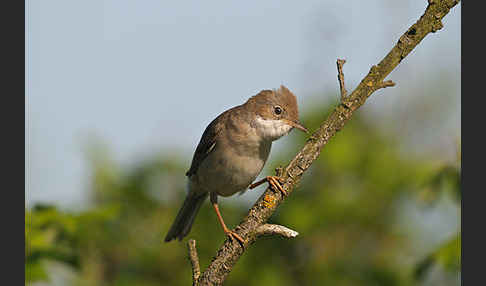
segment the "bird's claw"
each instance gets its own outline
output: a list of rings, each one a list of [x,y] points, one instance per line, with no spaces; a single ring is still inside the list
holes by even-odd
[[[287,191],[285,191],[281,185],[280,181],[283,180],[279,177],[275,176],[269,176],[268,175],[267,180],[271,186],[273,190],[281,192],[283,196],[287,196]]]
[[[225,232],[228,237],[232,240],[235,239],[240,243],[242,247],[244,246],[244,242],[245,242],[243,238],[235,232],[231,230],[226,230]]]
[[[281,178],[277,176],[268,176],[263,179],[257,182],[250,185],[249,188],[252,189],[261,184],[265,182],[268,182],[273,190],[275,191],[279,191],[283,194],[281,195],[287,196],[288,193],[285,191],[281,185],[282,178]]]

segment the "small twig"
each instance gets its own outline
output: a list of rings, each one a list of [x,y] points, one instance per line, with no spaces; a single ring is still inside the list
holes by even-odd
[[[347,95],[347,91],[345,87],[343,70],[343,66],[346,61],[345,59],[337,59],[337,61],[338,79],[340,87],[341,97],[341,102],[345,102],[344,101]]]
[[[201,274],[200,269],[199,261],[196,246],[196,242],[194,239],[190,239],[187,244],[188,246],[189,255],[189,259],[191,263],[193,276],[193,286],[194,286],[198,285],[198,280]]]
[[[255,235],[260,236],[279,235],[285,238],[295,238],[298,234],[299,233],[282,225],[270,224],[262,224],[264,225],[260,225],[255,231]]]
[[[392,80],[388,80],[386,81],[380,82],[382,83],[378,85],[378,89],[389,87],[392,87],[396,85],[395,82],[392,81]]]

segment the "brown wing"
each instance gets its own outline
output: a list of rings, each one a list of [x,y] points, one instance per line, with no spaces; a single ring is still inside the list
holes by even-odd
[[[190,177],[197,172],[198,168],[203,161],[214,148],[216,144],[217,139],[221,134],[225,120],[228,115],[228,112],[232,109],[226,111],[221,114],[208,125],[205,130],[202,136],[194,154],[193,157],[190,169],[186,172],[186,176]]]

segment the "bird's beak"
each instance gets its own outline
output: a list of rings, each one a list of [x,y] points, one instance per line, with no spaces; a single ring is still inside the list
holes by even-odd
[[[296,128],[307,133],[309,133],[308,131],[300,122],[296,121],[286,120],[286,123],[291,126]]]

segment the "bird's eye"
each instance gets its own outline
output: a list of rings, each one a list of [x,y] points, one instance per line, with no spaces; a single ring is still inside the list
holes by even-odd
[[[280,106],[276,106],[275,108],[274,106],[274,110],[275,114],[280,115],[282,112],[282,108]]]

